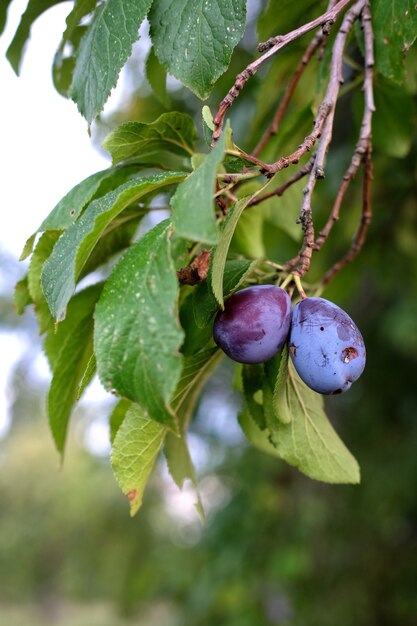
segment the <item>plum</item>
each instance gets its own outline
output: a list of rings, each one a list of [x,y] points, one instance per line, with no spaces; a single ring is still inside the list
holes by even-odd
[[[365,347],[362,335],[353,321],[346,312],[330,301],[317,297],[309,297],[302,300],[294,307],[289,340],[289,352],[295,368],[302,380],[312,389],[322,394],[336,394],[344,392],[349,389],[353,382],[359,378],[365,368],[366,354]]]
[[[291,302],[287,293],[279,287],[272,285],[258,285],[243,289],[233,294],[226,300],[224,311],[219,312],[214,323],[213,336],[216,343],[229,357],[238,362],[248,364],[253,364],[266,361],[273,357],[284,345],[288,336],[291,319]]]

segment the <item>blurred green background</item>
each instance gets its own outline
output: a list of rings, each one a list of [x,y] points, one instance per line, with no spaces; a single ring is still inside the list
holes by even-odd
[[[296,470],[249,447],[237,424],[240,396],[231,389],[232,363],[224,363],[205,391],[192,424],[191,444],[209,517],[202,526],[192,506],[193,496],[188,489],[182,494],[172,485],[162,458],[145,493],[143,508],[135,519],[130,519],[127,505],[112,476],[107,454],[93,453],[94,425],[103,425],[110,410],[109,404],[82,405],[74,418],[67,454],[62,469],[49,433],[44,411],[45,383],[32,366],[40,350],[32,311],[17,319],[11,301],[12,281],[23,273],[12,258],[1,258],[6,277],[1,292],[0,331],[20,338],[26,345],[24,357],[16,366],[11,382],[12,425],[0,442],[0,626],[264,626],[416,626],[417,616],[417,233],[416,51],[412,49],[408,58],[408,83],[403,89],[376,78],[375,154],[373,195],[374,217],[365,247],[355,262],[337,276],[323,295],[348,311],[364,334],[368,356],[366,372],[346,395],[329,399],[326,406],[333,424],[362,467],[361,486],[328,486],[305,478]],[[248,149],[255,144],[304,46],[298,42],[250,81],[230,113],[237,143]],[[346,90],[338,106],[334,141],[328,160],[326,180],[318,190],[316,213],[318,229],[323,222],[350,157],[357,137],[360,90]],[[127,68],[131,93],[122,111],[101,120],[92,135],[97,146],[108,129],[126,119],[153,120],[165,110],[136,71],[134,57]],[[360,177],[347,197],[340,220],[322,251],[313,259],[312,280],[317,280],[348,247],[360,215]],[[305,132],[298,115],[321,90],[313,65],[296,92],[282,146],[296,144]],[[261,244],[270,258],[283,262],[297,250],[299,243],[278,226],[260,227]],[[234,55],[231,68],[219,82],[208,104],[214,109],[236,75],[251,58],[255,45],[253,26]],[[200,130],[201,103],[173,81],[169,89],[170,108],[191,112]],[[296,217],[299,203],[290,208]]]

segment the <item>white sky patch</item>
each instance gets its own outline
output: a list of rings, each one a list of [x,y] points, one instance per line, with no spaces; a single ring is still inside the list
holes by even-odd
[[[93,454],[99,456],[108,457],[111,449],[110,438],[110,431],[108,419],[101,418],[97,418],[90,423],[87,427],[84,434],[84,442],[88,450]]]
[[[0,201],[3,218],[0,234],[0,246],[19,257],[27,236],[31,235],[59,200],[75,185],[94,172],[108,167],[109,161],[93,149],[87,130],[87,123],[78,112],[75,104],[59,95],[53,86],[51,72],[52,61],[65,26],[65,19],[71,8],[69,3],[64,3],[49,10],[34,23],[21,68],[21,75],[17,78],[5,57],[5,53],[27,2],[16,0],[10,6],[7,28],[0,40],[0,74],[2,78],[2,99],[0,121],[1,142],[0,165],[3,174],[0,190]]]

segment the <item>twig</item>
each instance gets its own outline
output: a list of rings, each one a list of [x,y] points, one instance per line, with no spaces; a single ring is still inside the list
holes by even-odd
[[[347,253],[338,261],[331,268],[325,275],[322,281],[322,285],[326,286],[340,270],[353,261],[362,248],[366,238],[367,233],[372,217],[372,210],[370,194],[372,175],[372,170],[371,151],[366,153],[365,162],[363,188],[363,199],[362,214],[360,224],[351,246]]]
[[[340,0],[333,8],[327,11],[316,19],[311,21],[283,36],[277,36],[258,46],[260,52],[266,51],[256,60],[251,63],[241,72],[236,77],[234,84],[220,104],[217,112],[214,118],[214,129],[212,137],[212,147],[216,143],[221,133],[225,115],[227,111],[231,106],[250,77],[254,75],[262,64],[280,50],[291,42],[314,29],[322,25],[328,25],[332,24],[343,10],[352,0]]]
[[[343,83],[342,69],[343,63],[343,54],[347,37],[356,21],[364,8],[365,0],[359,0],[346,14],[335,40],[332,53],[329,82],[322,106],[326,106],[328,112],[322,123],[322,133],[318,142],[314,165],[311,171],[304,193],[299,219],[304,233],[303,242],[298,258],[289,261],[287,265],[292,268],[297,265],[294,275],[301,277],[309,270],[314,246],[314,228],[311,202],[314,189],[318,178],[324,178],[324,163],[327,151],[331,141],[336,104],[340,88]]]
[[[371,131],[372,115],[375,110],[373,92],[373,68],[374,64],[373,43],[373,33],[371,19],[370,5],[369,0],[365,0],[365,5],[362,14],[362,26],[364,31],[365,49],[365,74],[364,85],[365,107],[363,120],[361,130],[361,135],[367,133],[367,141],[365,154],[361,157],[364,165],[362,216],[358,229],[351,246],[347,253],[337,262],[333,266],[325,275],[323,279],[323,285],[327,285],[335,275],[339,271],[352,261],[360,251],[364,243],[372,216],[371,193],[372,171],[372,142]]]
[[[182,268],[177,271],[177,275],[178,281],[182,284],[191,285],[195,285],[201,282],[207,278],[211,254],[211,250],[203,249],[201,251],[188,266]]]
[[[314,250],[318,251],[326,241],[334,224],[339,218],[340,208],[348,187],[358,171],[360,165],[365,159],[368,153],[371,140],[372,124],[372,116],[374,109],[374,105],[372,85],[373,77],[373,47],[371,46],[368,52],[365,61],[365,69],[364,88],[365,98],[364,111],[358,141],[350,163],[345,173],[327,222],[318,236],[314,245]],[[370,8],[367,3],[367,10],[364,9],[362,23],[367,22],[369,29],[370,19],[365,17]],[[371,39],[366,34],[366,41],[372,43],[372,32]]]
[[[315,35],[302,57],[285,90],[284,94],[270,126],[265,132],[262,138],[252,152],[253,156],[258,156],[259,154],[273,136],[277,134],[280,126],[287,110],[288,106],[304,70],[316,51],[318,50],[325,40],[325,36],[322,30]]]
[[[280,197],[284,194],[287,189],[300,180],[305,176],[310,173],[314,163],[315,158],[313,157],[290,178],[284,183],[280,186],[273,190],[257,198],[255,198],[248,203],[247,208],[252,206],[257,205],[270,198],[276,196]]]

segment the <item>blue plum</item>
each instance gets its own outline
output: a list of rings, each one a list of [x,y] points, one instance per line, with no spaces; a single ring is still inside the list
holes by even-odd
[[[240,290],[229,297],[225,303],[225,309],[218,314],[214,323],[213,336],[216,343],[229,357],[238,362],[248,364],[253,364],[266,361],[273,357],[284,345],[288,336],[291,319],[291,302],[287,293],[282,289],[273,285],[259,285]]]
[[[325,299],[316,297],[308,297],[299,302],[294,308],[289,339],[289,350],[291,358],[296,370],[303,381],[312,389],[322,394],[335,394],[345,392],[362,373],[365,367],[366,355],[364,342],[361,334],[354,322],[340,307]]]

